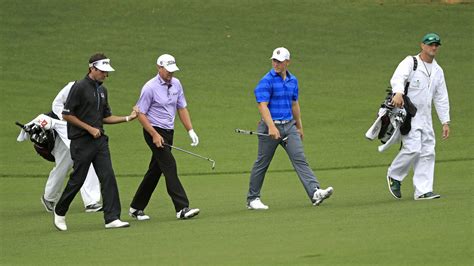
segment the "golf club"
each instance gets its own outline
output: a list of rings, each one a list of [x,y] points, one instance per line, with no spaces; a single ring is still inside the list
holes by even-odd
[[[236,134],[237,133],[250,135],[254,135],[265,136],[270,137],[270,135],[268,134],[262,133],[246,130],[239,129],[235,129]],[[288,136],[284,137],[286,138],[281,139],[281,141],[285,142],[285,144],[288,138]]]
[[[211,169],[214,170],[215,168],[215,161],[212,159],[199,155],[183,149],[166,143],[163,144],[163,145],[180,151],[194,156],[199,158],[204,159],[211,162],[212,164]]]
[[[16,120],[15,124],[23,129],[24,127],[24,125],[20,123],[17,121]]]

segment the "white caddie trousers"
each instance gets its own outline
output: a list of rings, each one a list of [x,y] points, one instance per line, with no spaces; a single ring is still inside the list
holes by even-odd
[[[413,103],[417,108],[416,116],[412,118],[411,125],[411,131],[406,135],[402,136],[402,148],[388,169],[387,175],[401,182],[408,174],[410,168],[412,165],[414,169],[413,184],[415,189],[414,196],[415,198],[433,190],[435,158],[435,136],[432,124],[431,107],[433,102],[439,119],[442,124],[450,122],[449,107],[449,102],[446,84],[442,68],[441,68],[434,59],[430,67],[426,67],[417,54],[418,66],[413,74],[408,91],[408,96]],[[396,93],[399,92],[404,93],[404,88],[408,78],[413,69],[414,62],[412,56],[407,56],[398,66],[393,75],[391,80],[392,92]]]

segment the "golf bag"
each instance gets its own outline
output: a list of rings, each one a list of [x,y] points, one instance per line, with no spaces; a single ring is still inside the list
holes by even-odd
[[[56,132],[51,127],[52,120],[47,118],[53,118],[57,119],[57,116],[52,112],[46,114],[38,116],[35,120],[25,125],[23,125],[17,122],[16,124],[22,128],[24,132],[28,134],[30,141],[33,142],[33,146],[36,152],[42,157],[48,161],[53,162],[55,161],[54,155],[52,153],[55,144]]]
[[[390,86],[387,90],[387,94],[379,109],[378,115],[376,120],[366,133],[366,139],[373,140],[377,137],[383,145],[378,146],[378,150],[381,152],[385,150],[394,143],[400,141],[400,135],[405,135],[409,133],[411,129],[411,119],[416,115],[417,109],[407,95],[410,82],[414,72],[417,68],[418,63],[416,57],[412,57],[414,62],[413,68],[409,75],[409,76],[405,85],[403,98],[404,102],[403,108],[394,107],[391,103],[394,95]]]
[[[407,113],[404,108],[397,108],[391,105],[391,97],[387,97],[380,107],[376,121],[373,124],[365,134],[366,138],[370,140],[379,139],[383,145],[378,146],[378,150],[381,152],[385,150],[390,146],[400,140],[400,136],[401,132],[400,127],[404,123],[406,119]]]

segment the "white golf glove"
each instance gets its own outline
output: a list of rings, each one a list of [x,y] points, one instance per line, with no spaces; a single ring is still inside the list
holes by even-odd
[[[191,146],[197,146],[199,143],[199,139],[197,135],[193,129],[192,129],[188,131],[189,137],[190,137],[192,141]]]

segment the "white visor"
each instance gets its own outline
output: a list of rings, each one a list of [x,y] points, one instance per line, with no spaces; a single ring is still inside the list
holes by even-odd
[[[102,71],[107,72],[116,71],[112,67],[110,63],[110,59],[107,58],[105,59],[98,60],[89,64],[89,67],[94,67]]]

